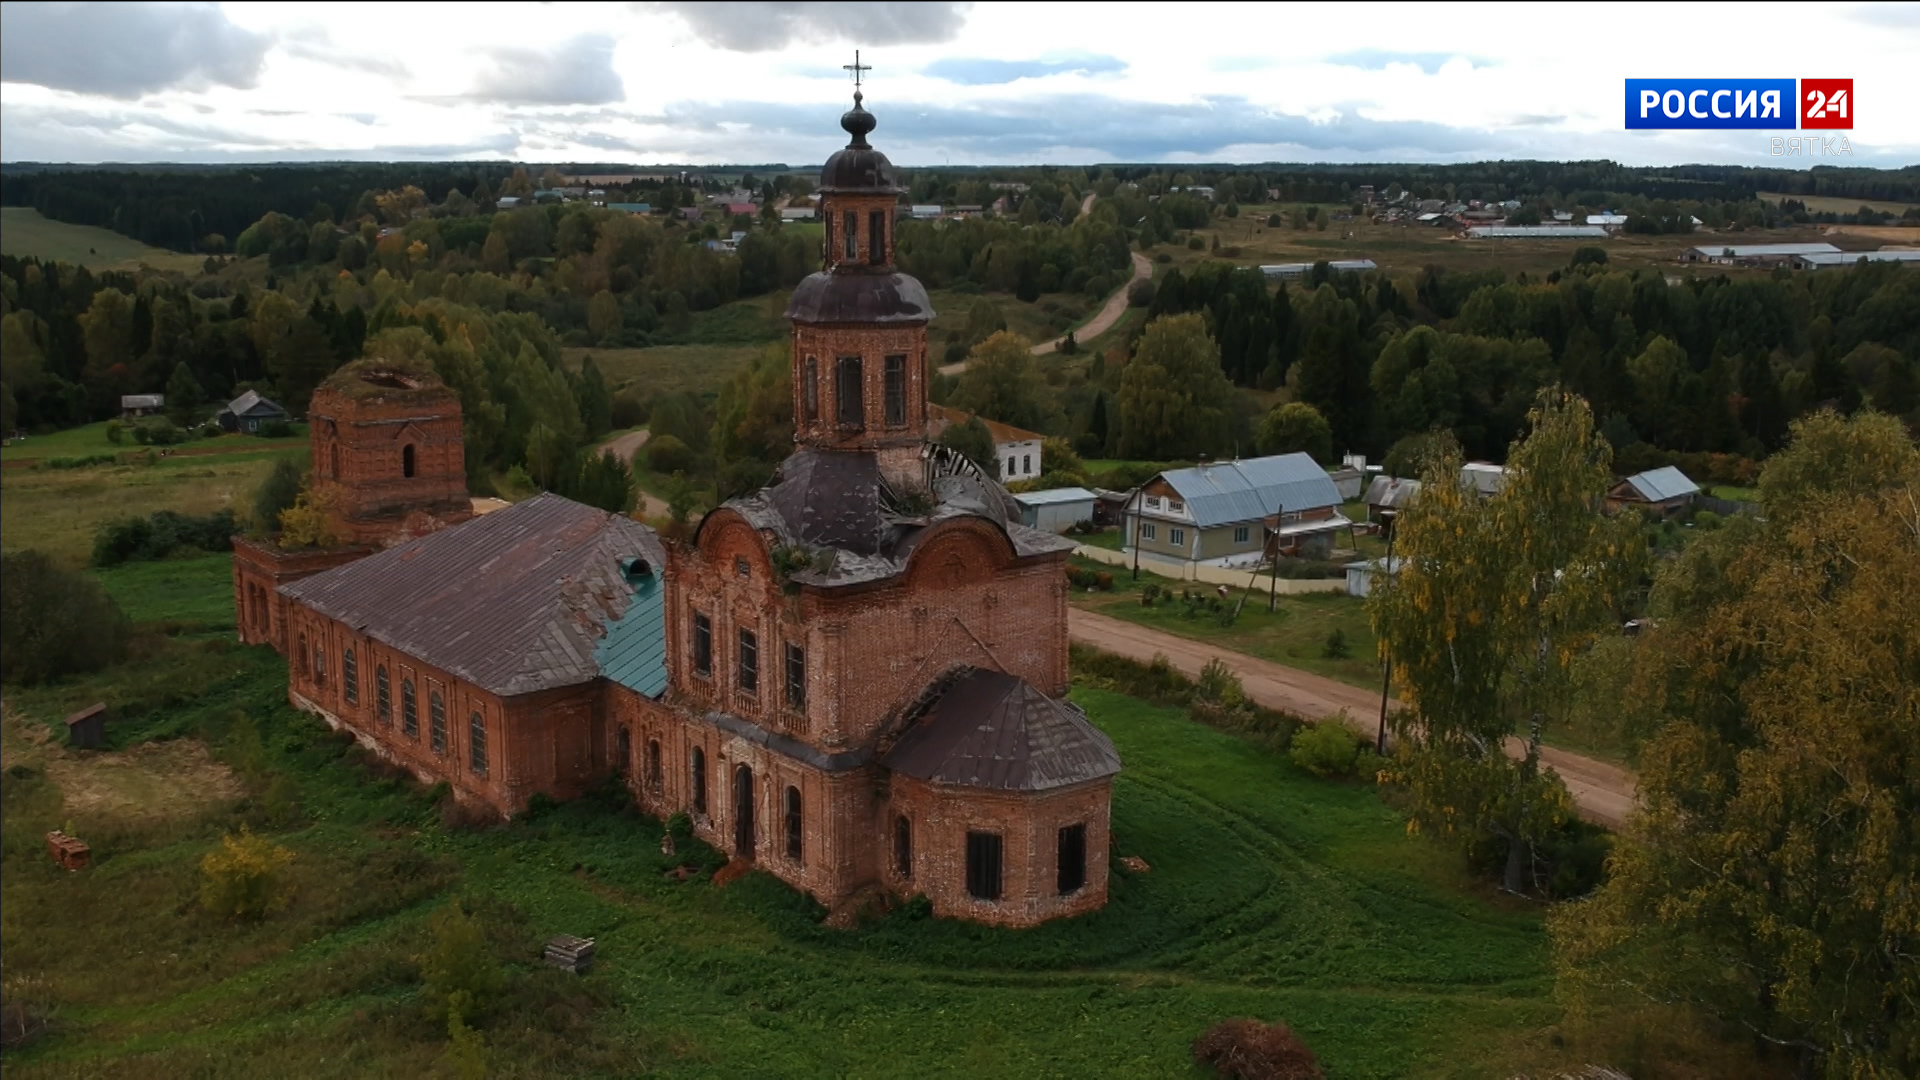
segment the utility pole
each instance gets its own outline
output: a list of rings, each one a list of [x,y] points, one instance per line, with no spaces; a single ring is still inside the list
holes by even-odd
[[[1133,555],[1132,580],[1137,582],[1139,575],[1140,547],[1140,517],[1137,504],[1133,508],[1133,526],[1131,539],[1133,548]],[[1130,500],[1138,500],[1141,496],[1142,488],[1136,488]]]
[[[1376,744],[1376,753],[1384,757],[1387,750],[1387,732],[1386,723],[1392,673],[1392,661],[1389,643],[1385,651],[1383,686]],[[1396,511],[1382,510],[1381,514],[1385,521],[1388,539],[1386,560],[1383,569],[1384,580],[1391,580],[1393,576],[1393,549],[1397,531],[1395,527]]]
[[[1280,536],[1279,527],[1283,517],[1284,509],[1282,505],[1276,508],[1276,526],[1272,538],[1272,551],[1270,569],[1270,591],[1269,610],[1271,614],[1277,610],[1277,580],[1278,560],[1280,556]]]

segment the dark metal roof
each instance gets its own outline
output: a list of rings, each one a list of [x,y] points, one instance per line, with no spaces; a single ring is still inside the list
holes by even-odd
[[[998,671],[974,669],[949,686],[905,733],[883,760],[886,766],[905,775],[943,784],[1011,791],[1043,791],[1109,777],[1121,771],[1121,761],[1111,741],[1091,723],[1077,706],[1051,699],[1021,679]]]
[[[285,410],[271,400],[260,395],[257,391],[249,390],[229,403],[225,411],[236,416],[287,416]]]
[[[833,192],[896,194],[901,190],[895,169],[885,155],[872,148],[865,137],[877,127],[877,119],[862,106],[863,95],[856,91],[854,107],[842,116],[841,125],[851,136],[848,146],[830,157],[823,167],[818,189]]]
[[[804,323],[923,323],[931,320],[935,314],[925,289],[917,279],[902,273],[875,273],[856,270],[838,273],[818,272],[804,279],[794,290],[785,314],[788,319]]]
[[[773,535],[776,544],[805,550],[812,562],[790,575],[799,584],[830,587],[882,580],[902,572],[917,545],[937,522],[963,517],[983,518],[1003,530],[1016,556],[1023,557],[1069,550],[1075,545],[1070,540],[1020,524],[1020,506],[1000,486],[947,448],[927,443],[925,463],[932,506],[899,497],[886,486],[871,452],[799,449],[785,461],[767,487],[723,504],[746,518],[755,528]]]
[[[828,753],[791,737],[772,732],[744,719],[722,712],[710,712],[705,716],[708,722],[723,731],[828,772],[841,772],[860,767],[872,760],[871,747],[836,753]]]
[[[636,588],[624,570],[636,556],[655,568],[665,566],[665,553],[653,532],[639,522],[549,494],[542,495],[280,588],[279,593],[496,695],[515,695],[579,684],[601,674],[594,652],[609,623],[622,619]]]

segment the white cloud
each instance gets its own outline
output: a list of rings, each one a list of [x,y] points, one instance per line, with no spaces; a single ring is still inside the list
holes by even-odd
[[[79,55],[16,62],[22,47],[46,40],[49,17],[6,3],[0,156],[10,160],[266,160],[332,156],[430,157],[449,150],[539,160],[817,163],[846,140],[835,124],[850,91],[842,67],[862,48],[878,145],[902,165],[1145,160],[1455,160],[1492,157],[1613,158],[1633,165],[1711,161],[1808,166],[1767,157],[1765,133],[1626,133],[1622,123],[1624,77],[1853,76],[1859,105],[1855,164],[1904,165],[1920,161],[1920,92],[1912,51],[1912,6],[1812,7],[1796,16],[1800,40],[1846,42],[1841,60],[1785,59],[1770,28],[1675,4],[1610,9],[1610,25],[1660,25],[1630,50],[1596,47],[1594,37],[1438,23],[1416,6],[1187,6],[1173,19],[1165,10],[1118,4],[1092,19],[1083,5],[551,4],[503,7],[354,2],[320,8],[270,3],[139,7],[125,16],[140,31],[108,34],[90,68]],[[136,39],[159,46],[105,71]],[[169,44],[199,34],[210,44],[183,51]],[[67,17],[96,5],[45,6]]]

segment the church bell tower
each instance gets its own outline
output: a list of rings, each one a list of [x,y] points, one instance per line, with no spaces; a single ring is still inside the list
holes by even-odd
[[[866,140],[878,121],[863,107],[859,79],[865,70],[856,53],[854,106],[840,120],[852,140],[823,166],[817,193],[825,229],[823,269],[797,286],[786,314],[793,326],[792,363],[796,443],[811,449],[873,453],[889,483],[912,486],[920,484],[922,448],[927,438],[929,366],[926,329],[934,313],[922,284],[895,268],[895,223],[899,186],[894,166]]]

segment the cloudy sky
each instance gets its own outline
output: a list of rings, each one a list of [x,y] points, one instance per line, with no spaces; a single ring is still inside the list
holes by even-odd
[[[1704,162],[1809,166],[1810,159],[1769,157],[1769,132],[1624,132],[1623,78],[1852,77],[1855,81],[1854,157],[1824,164],[1920,165],[1920,4],[1799,4],[1775,9],[1682,4],[1495,7],[1372,4],[566,3],[8,3],[0,4],[0,159],[80,162],[468,158],[625,163],[817,163],[845,140],[835,121],[848,102],[847,64],[856,45],[870,65],[868,104],[881,120],[874,141],[901,165],[1125,161],[1368,161],[1608,158],[1632,164]]]

